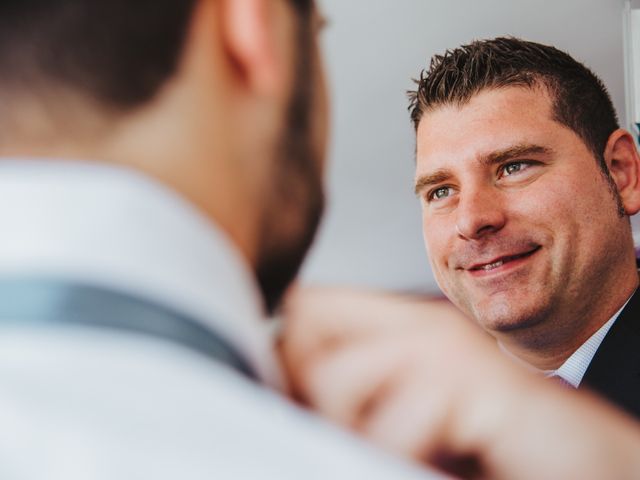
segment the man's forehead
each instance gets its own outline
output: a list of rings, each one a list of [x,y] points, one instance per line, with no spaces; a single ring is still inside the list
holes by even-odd
[[[552,105],[548,96],[540,95],[540,91],[516,87],[482,91],[463,105],[452,104],[435,107],[425,112],[418,125],[416,143],[416,148],[418,167],[422,163],[439,163],[452,158],[469,160],[491,155],[493,153],[529,144],[546,145],[545,139],[561,125],[553,119]]]
[[[418,135],[425,130],[443,129],[450,130],[458,125],[465,125],[470,121],[476,121],[481,125],[489,119],[497,119],[507,120],[511,117],[538,116],[550,121],[554,119],[554,100],[545,86],[508,86],[482,89],[464,101],[453,101],[431,106],[425,109],[418,125]]]

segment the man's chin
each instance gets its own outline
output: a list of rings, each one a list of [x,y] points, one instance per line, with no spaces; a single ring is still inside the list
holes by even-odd
[[[533,328],[539,324],[544,320],[544,308],[540,308],[540,305],[527,305],[516,300],[509,302],[499,301],[486,305],[478,305],[473,310],[472,315],[483,329],[491,333],[504,334],[513,333],[517,331],[524,331]]]

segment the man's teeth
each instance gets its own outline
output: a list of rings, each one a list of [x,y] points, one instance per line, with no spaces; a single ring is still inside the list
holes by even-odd
[[[540,247],[533,250],[532,251],[507,257],[504,257],[496,262],[473,268],[477,270],[489,271],[500,267],[506,263],[522,258],[527,257],[531,255],[537,251]]]
[[[482,266],[481,269],[487,271],[492,270],[501,266],[505,263],[503,262],[505,261],[501,260],[496,261],[496,262]]]

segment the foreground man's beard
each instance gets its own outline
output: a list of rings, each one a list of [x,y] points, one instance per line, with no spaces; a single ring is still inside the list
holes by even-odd
[[[312,60],[312,34],[304,19],[300,23],[299,43],[296,73],[296,82],[289,105],[277,155],[273,183],[263,206],[260,245],[256,267],[256,277],[263,296],[266,310],[270,315],[276,309],[284,293],[297,274],[306,254],[312,243],[322,216],[324,201],[320,158],[313,141],[312,101],[314,97],[314,80]]]

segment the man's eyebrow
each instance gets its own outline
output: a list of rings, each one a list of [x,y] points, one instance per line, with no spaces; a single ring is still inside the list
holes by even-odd
[[[432,173],[424,175],[422,175],[416,179],[414,190],[415,194],[419,195],[421,191],[430,186],[438,184],[444,182],[448,180],[453,176],[451,171],[446,169],[439,169]]]
[[[492,152],[481,156],[479,160],[481,164],[489,166],[499,164],[514,158],[530,155],[550,154],[553,152],[550,148],[539,145],[531,144],[519,144],[514,146]]]
[[[552,154],[553,150],[544,146],[532,144],[519,144],[504,149],[491,152],[480,157],[479,162],[484,165],[489,166],[499,164],[512,159],[530,155]],[[421,191],[430,186],[447,181],[454,176],[451,171],[447,169],[440,169],[429,174],[423,175],[417,178],[414,189],[415,194],[419,195]]]

